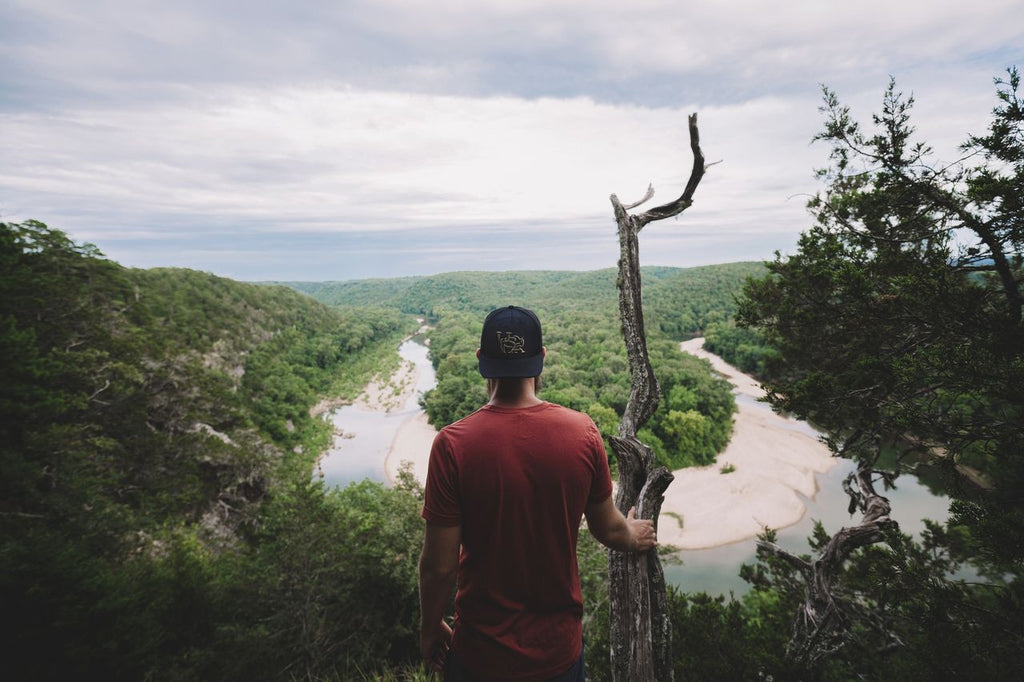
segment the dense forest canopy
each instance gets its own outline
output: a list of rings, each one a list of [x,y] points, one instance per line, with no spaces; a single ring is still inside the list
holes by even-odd
[[[584,272],[562,271],[459,272],[431,276],[334,282],[282,282],[329,305],[359,306],[371,305],[392,307],[411,314],[435,316],[449,310],[475,313],[481,317],[491,310],[512,303],[551,314],[572,310],[611,312],[617,311],[615,281],[617,270],[609,269]],[[642,269],[646,312],[662,330],[678,338],[688,338],[703,331],[710,323],[730,319],[736,306],[735,298],[745,278],[762,274],[765,268],[761,263],[742,262],[692,268],[646,267]]]
[[[629,395],[628,365],[614,315],[577,311],[547,315],[540,310],[548,350],[540,397],[590,414],[603,434],[615,434]],[[662,337],[650,343],[651,357],[659,376],[666,399],[643,433],[660,461],[674,468],[711,462],[728,440],[735,403],[728,383],[711,373],[707,363],[679,352],[676,343]],[[423,404],[432,423],[441,426],[464,416],[486,402],[486,394],[476,366],[475,351],[479,344],[479,319],[473,314],[446,315],[431,336],[431,353],[437,364],[438,387],[424,397]]]

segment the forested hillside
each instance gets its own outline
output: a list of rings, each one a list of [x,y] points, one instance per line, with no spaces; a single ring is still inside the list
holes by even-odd
[[[3,608],[4,675],[9,679],[277,679],[290,665],[313,671],[328,658],[337,666],[342,634],[356,627],[340,619],[331,625],[335,641],[323,646],[306,622],[317,613],[290,607],[308,583],[309,563],[324,555],[317,532],[324,531],[347,556],[329,559],[339,589],[358,582],[360,556],[337,537],[352,525],[346,516],[366,512],[309,484],[312,461],[328,440],[328,424],[310,416],[310,408],[321,395],[354,397],[371,373],[394,361],[394,347],[413,322],[393,310],[328,308],[287,288],[248,285],[189,270],[129,270],[103,258],[93,246],[76,244],[58,231],[33,221],[0,225],[0,598]],[[382,490],[373,504],[415,506],[415,495]],[[408,533],[392,534],[397,542],[415,543],[415,514],[410,510]],[[413,619],[411,602],[394,617]],[[372,493],[353,489],[343,494],[349,498]],[[388,640],[372,642],[378,653]],[[220,656],[231,649],[239,659]]]
[[[591,272],[464,272],[425,277],[333,283],[293,283],[289,284],[327,303],[353,305],[376,301],[393,305],[406,312],[429,315],[438,321],[431,335],[431,353],[439,384],[423,401],[431,422],[439,427],[459,419],[486,402],[485,388],[476,368],[475,351],[479,344],[479,325],[487,311],[512,303],[532,308],[540,315],[544,326],[547,354],[541,398],[589,413],[605,434],[615,433],[629,394],[628,366],[619,326],[614,269]],[[643,269],[652,361],[661,383],[664,401],[640,436],[653,448],[659,461],[673,468],[710,463],[728,441],[735,405],[728,383],[713,375],[704,362],[678,352],[674,341],[692,336],[731,317],[737,294],[746,278],[764,273],[762,264],[736,263],[685,269],[659,267]]]
[[[483,314],[495,308],[512,303],[551,314],[571,310],[578,310],[617,314],[616,269],[584,272],[558,271],[460,272],[424,277],[315,283],[291,282],[284,283],[330,305],[380,305],[398,308],[404,312],[432,316],[451,310]],[[645,267],[642,271],[647,318],[658,328],[679,338],[686,338],[701,332],[709,323],[729,319],[736,307],[735,298],[746,278],[764,274],[764,266],[759,263],[743,262],[691,268]]]

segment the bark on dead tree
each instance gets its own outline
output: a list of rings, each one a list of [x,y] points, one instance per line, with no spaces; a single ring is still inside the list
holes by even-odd
[[[631,379],[631,393],[619,426],[619,435],[609,439],[619,465],[619,480],[615,503],[624,514],[635,505],[637,518],[651,519],[657,527],[664,492],[674,477],[666,467],[655,467],[652,450],[637,439],[636,434],[658,407],[660,389],[649,359],[643,318],[638,243],[638,232],[650,222],[678,215],[692,204],[692,197],[707,168],[700,148],[696,114],[691,114],[688,121],[693,164],[689,180],[681,196],[672,202],[637,215],[627,213],[653,196],[653,188],[649,187],[644,199],[624,207],[615,194],[610,196],[618,228],[620,251],[618,282],[621,329],[627,350]],[[613,679],[619,682],[641,682],[672,679],[671,658],[671,632],[667,609],[666,585],[660,560],[655,551],[638,554],[612,551],[610,555],[610,597],[611,609],[610,642]]]

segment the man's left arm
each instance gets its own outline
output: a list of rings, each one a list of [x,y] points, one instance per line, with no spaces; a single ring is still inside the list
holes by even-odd
[[[450,627],[443,620],[456,581],[461,537],[461,526],[441,526],[427,523],[424,545],[419,564],[419,579],[421,612],[420,641],[421,655],[428,669],[439,671],[443,668],[452,634]]]
[[[631,508],[625,517],[615,506],[611,494],[601,502],[588,505],[585,509],[588,529],[599,542],[614,550],[624,552],[644,552],[658,545],[652,520],[639,519],[635,518],[635,507]]]

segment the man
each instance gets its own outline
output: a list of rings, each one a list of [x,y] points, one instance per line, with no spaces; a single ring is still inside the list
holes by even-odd
[[[510,305],[490,313],[484,322],[478,356],[480,373],[488,380],[489,402],[474,413],[438,432],[431,451],[422,515],[428,523],[420,563],[421,620],[420,651],[429,669],[445,671],[445,680],[583,680],[582,625],[583,606],[576,559],[576,545],[581,517],[585,514],[590,532],[602,543],[618,551],[645,551],[657,545],[652,522],[621,514],[611,501],[612,485],[603,440],[589,416],[539,399],[536,394],[545,354],[540,323],[534,312]],[[454,631],[442,620],[457,577]]]

